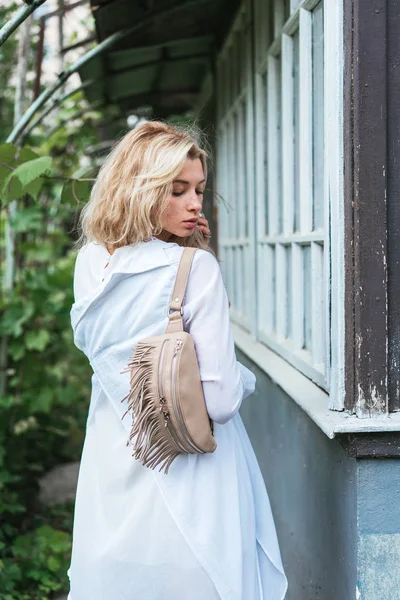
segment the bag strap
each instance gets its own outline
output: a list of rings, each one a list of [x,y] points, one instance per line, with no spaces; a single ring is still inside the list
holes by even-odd
[[[196,249],[197,248],[185,247],[182,253],[178,269],[174,288],[170,305],[170,309],[169,322],[165,333],[175,333],[183,330],[182,307],[191,267]]]

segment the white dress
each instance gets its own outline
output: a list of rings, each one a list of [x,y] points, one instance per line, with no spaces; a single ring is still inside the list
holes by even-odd
[[[215,423],[216,452],[206,455],[180,455],[173,463],[167,475],[144,467],[132,457],[131,447],[126,445],[131,426],[129,413],[122,419],[127,407],[122,401],[129,389],[129,375],[121,373],[127,364],[137,341],[146,336],[162,334],[166,328],[172,291],[182,247],[153,238],[148,242],[117,249],[112,256],[99,244],[91,243],[80,250],[76,261],[74,281],[75,301],[70,311],[75,343],[87,356],[93,369],[92,391],[76,496],[71,564],[68,572],[70,579],[70,600],[283,600],[287,586],[267,493],[254,453],[238,412],[242,400],[254,391],[255,376],[236,360],[229,322],[228,301],[217,261],[211,254],[200,250],[196,252],[188,285],[183,312],[184,327],[194,337],[208,413]]]

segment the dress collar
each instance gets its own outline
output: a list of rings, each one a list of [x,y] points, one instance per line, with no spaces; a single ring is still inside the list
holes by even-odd
[[[91,252],[100,252],[109,263],[105,280],[93,288],[90,293],[72,304],[70,314],[73,330],[90,307],[113,288],[121,278],[131,275],[146,272],[164,266],[170,265],[171,263],[167,250],[178,245],[174,243],[163,242],[157,238],[151,238],[151,240],[137,244],[124,246],[116,249],[111,256],[107,249],[103,246],[94,242],[90,242],[81,250],[89,252],[86,261],[82,255],[78,268],[84,270],[80,273],[75,272],[75,276],[84,276],[84,272],[89,260],[89,256]]]

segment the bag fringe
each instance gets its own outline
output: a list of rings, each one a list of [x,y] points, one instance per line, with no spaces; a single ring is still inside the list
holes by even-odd
[[[132,428],[126,445],[132,444],[133,448],[132,455],[145,466],[152,469],[161,464],[159,471],[163,471],[167,474],[172,462],[180,453],[171,441],[165,438],[164,426],[160,418],[158,402],[152,394],[151,388],[153,359],[155,350],[155,346],[139,342],[136,347],[134,354],[127,367],[122,373],[130,372],[130,391],[120,402],[128,401],[128,407],[122,418],[128,413],[132,412]]]

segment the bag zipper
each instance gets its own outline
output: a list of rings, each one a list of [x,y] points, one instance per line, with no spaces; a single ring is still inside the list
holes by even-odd
[[[162,372],[164,360],[165,349],[170,340],[168,339],[163,342],[160,353],[158,367],[158,382],[159,400],[162,405],[166,403],[164,395],[163,382],[163,372]],[[160,413],[162,408],[160,407]]]
[[[191,450],[193,450],[197,453],[205,454],[205,451],[196,444],[190,435],[185,424],[180,404],[177,397],[176,384],[176,374],[178,357],[178,353],[181,349],[183,345],[183,341],[181,339],[177,339],[175,345],[174,354],[172,360],[171,370],[172,390],[172,403],[176,417],[178,421],[181,433],[185,442]]]
[[[178,447],[181,451],[186,453],[186,450],[181,443],[177,436],[171,423],[169,410],[165,407],[166,401],[164,394],[164,383],[163,370],[166,345],[169,344],[169,338],[163,342],[160,353],[158,367],[158,387],[160,407],[159,411],[163,412],[164,420],[164,427],[167,428],[173,440]]]

